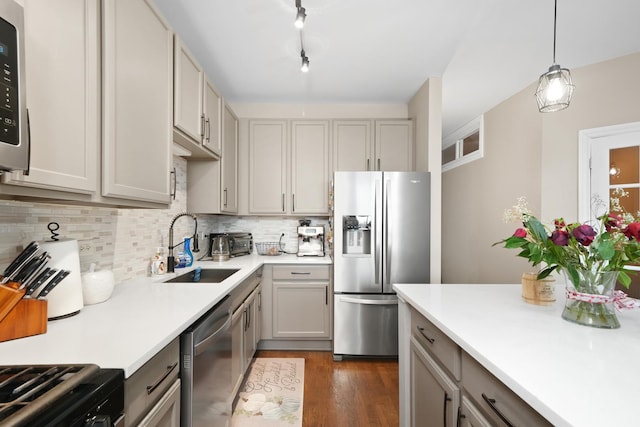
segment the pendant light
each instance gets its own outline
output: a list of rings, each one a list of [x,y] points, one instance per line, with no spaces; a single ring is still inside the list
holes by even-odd
[[[540,112],[553,112],[562,110],[568,107],[570,103],[574,88],[569,70],[565,68],[561,68],[556,62],[556,32],[557,10],[557,0],[554,0],[554,25],[553,48],[553,63],[547,72],[541,75],[539,79],[536,95],[538,106]]]
[[[296,7],[297,11],[296,18],[294,22],[295,27],[299,29],[301,29],[304,27],[304,23],[306,18],[306,12],[305,8],[301,6],[301,0],[296,0]]]
[[[301,70],[303,73],[307,73],[309,70],[309,60],[307,56],[306,55],[304,50],[301,50],[301,60],[302,58],[301,65]]]

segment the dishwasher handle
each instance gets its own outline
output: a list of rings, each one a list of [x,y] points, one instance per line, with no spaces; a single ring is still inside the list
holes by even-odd
[[[194,345],[194,353],[196,357],[203,352],[208,346],[210,342],[214,340],[220,335],[228,330],[229,330],[232,321],[232,317],[231,312],[228,312],[227,320],[224,323],[220,328],[200,341]]]

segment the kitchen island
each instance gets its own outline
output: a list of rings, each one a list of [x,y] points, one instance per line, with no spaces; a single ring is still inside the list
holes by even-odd
[[[197,261],[192,268],[176,269],[176,273],[153,277],[143,277],[116,285],[110,300],[99,304],[86,306],[75,316],[48,322],[48,331],[44,334],[17,339],[0,343],[0,365],[73,364],[93,363],[103,368],[113,368],[124,369],[126,379],[136,371],[229,293],[244,280],[264,264],[331,264],[331,257],[298,257],[294,255],[262,256],[255,254],[233,258],[226,262]],[[237,272],[220,283],[162,283],[164,281],[193,269],[196,265],[204,268],[239,268]]]
[[[552,424],[556,426],[613,426],[638,425],[637,417],[633,415],[633,409],[640,399],[640,383],[633,367],[640,356],[640,310],[626,310],[617,314],[622,328],[611,330],[598,329],[567,322],[560,317],[565,301],[563,285],[556,285],[556,302],[548,306],[531,305],[521,300],[521,285],[434,285],[398,284],[393,286],[400,298],[400,397],[401,425],[409,425],[410,415],[409,342],[411,338],[412,309],[433,324],[466,353]],[[464,388],[465,379],[463,367],[461,382]]]

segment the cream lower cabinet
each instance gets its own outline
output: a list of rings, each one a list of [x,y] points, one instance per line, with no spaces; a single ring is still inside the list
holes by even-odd
[[[332,158],[334,171],[414,171],[414,158],[413,122],[409,120],[333,120],[332,125]]]
[[[412,426],[478,426],[482,427],[507,425],[512,426],[550,426],[551,424],[506,386],[465,352],[437,327],[413,308],[408,308],[405,302],[399,311],[404,318],[399,320],[399,324],[411,330],[402,332],[400,345],[407,347],[400,351],[400,385],[401,403],[405,392],[408,392],[408,406],[401,405],[401,421]]]
[[[313,214],[328,215],[328,191],[330,178],[329,157],[329,122],[325,120],[304,121],[272,120],[251,120],[249,124],[249,214],[306,215]]]
[[[330,305],[331,297],[330,293],[329,266],[287,265],[285,266],[273,266],[273,296],[272,338],[293,339],[331,338],[331,310]]]
[[[432,426],[455,426],[460,399],[460,389],[455,381],[450,378],[447,374],[419,343],[412,337],[410,343],[410,389],[411,427]]]
[[[181,402],[180,398],[181,394],[181,382],[178,378],[161,399],[149,412],[145,417],[138,425],[138,427],[180,427],[180,406]]]
[[[256,350],[259,339],[260,318],[261,314],[259,309],[260,299],[259,295],[261,290],[260,286],[258,286],[245,301],[243,315],[243,333],[244,345],[243,349],[245,364],[244,366],[248,367],[252,360]]]

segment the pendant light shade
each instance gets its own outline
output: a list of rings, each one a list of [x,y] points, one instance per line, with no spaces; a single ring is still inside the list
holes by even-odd
[[[557,10],[557,0],[555,0],[554,13],[553,55],[553,64],[548,71],[540,76],[536,92],[538,107],[540,112],[553,112],[562,110],[568,107],[570,103],[574,88],[569,70],[565,68],[561,68],[556,62],[556,32]]]
[[[553,112],[562,110],[568,107],[570,103],[574,88],[569,70],[558,65],[554,64],[549,69],[549,71],[541,75],[539,79],[536,95],[538,106],[540,112]]]

